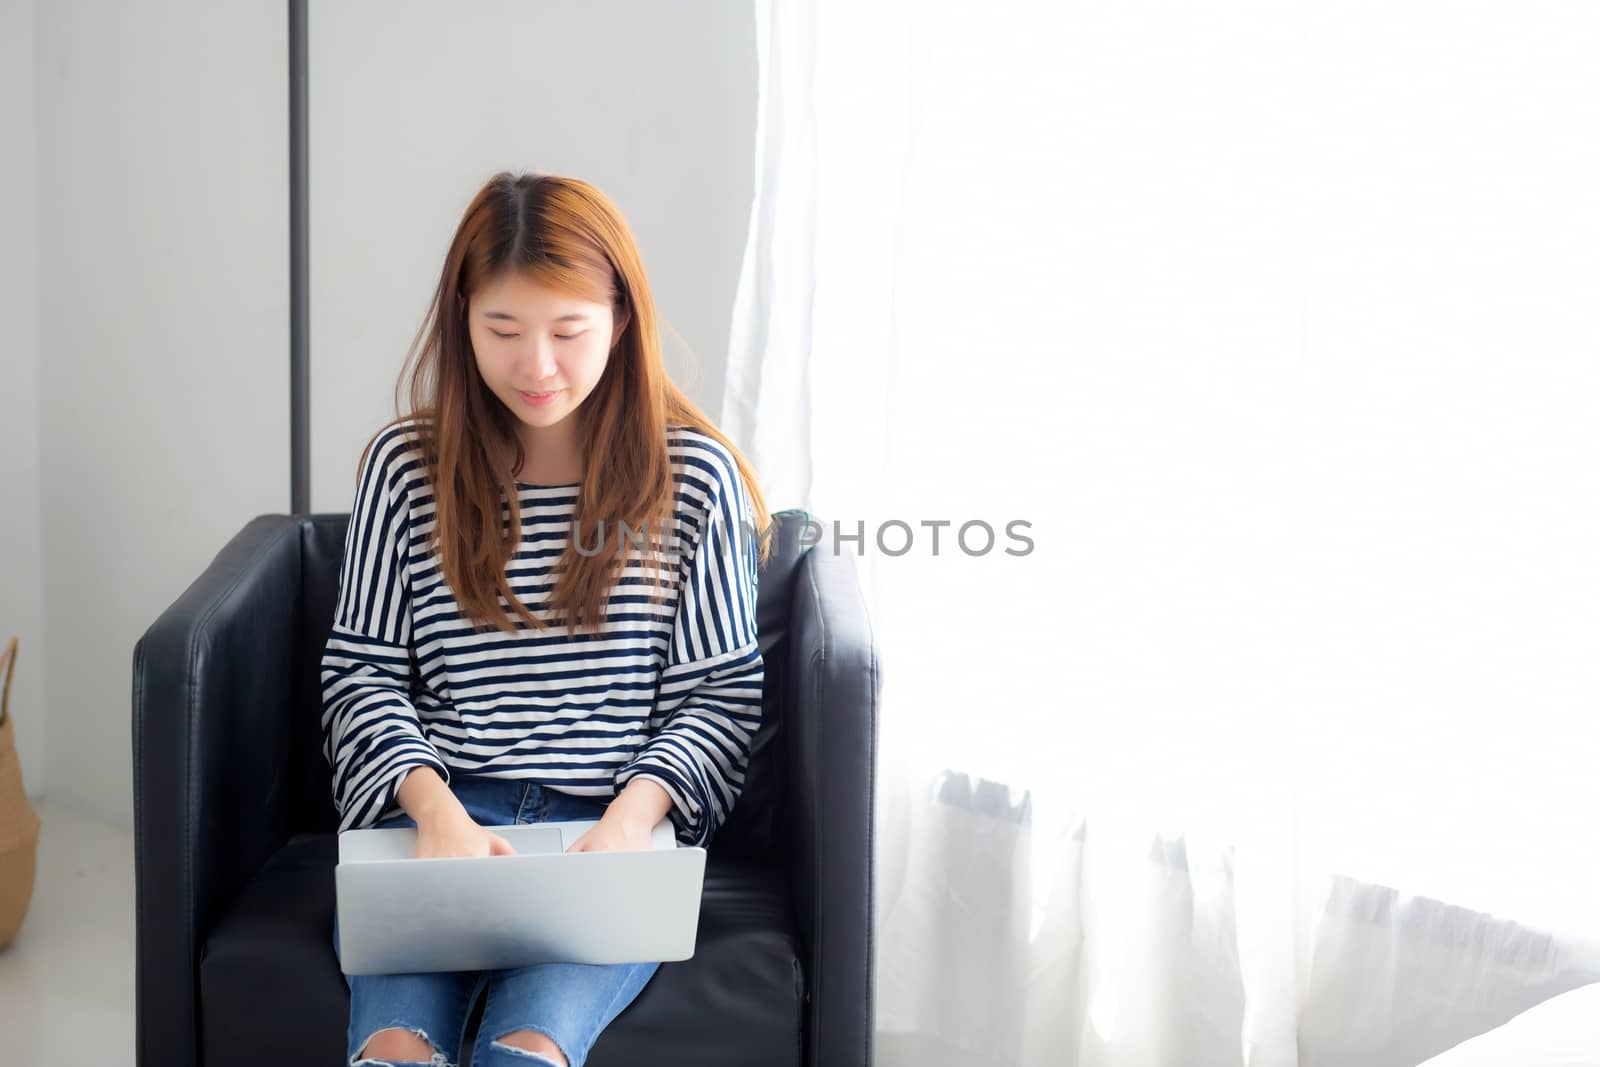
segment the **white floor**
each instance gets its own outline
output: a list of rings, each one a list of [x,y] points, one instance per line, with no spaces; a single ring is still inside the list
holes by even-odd
[[[37,805],[41,822],[36,882],[29,913],[16,939],[0,953],[0,1034],[4,1034],[3,1062],[31,1067],[54,1067],[89,1063],[114,1067],[134,1065],[134,854],[132,833],[43,801]]]

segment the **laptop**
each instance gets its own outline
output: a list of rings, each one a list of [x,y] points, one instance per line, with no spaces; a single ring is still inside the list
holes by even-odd
[[[411,826],[352,830],[339,833],[339,859],[335,871],[340,963],[346,975],[503,969],[548,961],[601,964],[685,960],[694,955],[706,856],[704,847],[679,847],[670,821],[664,817],[653,829],[648,849],[569,853],[565,851],[599,820],[579,820],[486,827],[506,839],[516,856],[414,858],[417,830]]]

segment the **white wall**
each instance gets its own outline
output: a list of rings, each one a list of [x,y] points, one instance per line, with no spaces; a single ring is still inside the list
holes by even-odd
[[[395,381],[425,309],[459,216],[484,180],[500,169],[566,173],[592,182],[617,202],[635,234],[660,312],[669,373],[714,419],[719,415],[728,330],[754,187],[755,54],[753,6],[744,0],[669,5],[646,1],[451,4],[352,0],[312,5],[309,26],[311,217],[312,508],[321,511],[349,511],[360,450],[371,432],[393,414]]]
[[[229,537],[257,513],[288,510],[287,15],[281,0],[217,4],[194,0],[62,0],[37,6],[37,72],[41,502],[45,647],[44,671],[50,702],[46,787],[51,798],[131,826],[131,677],[133,645],[151,622],[197,577]]]
[[[23,775],[29,796],[42,797],[46,778],[46,736],[42,599],[39,461],[39,385],[38,238],[33,207],[36,201],[36,131],[34,117],[34,17],[32,0],[0,1],[0,157],[6,161],[0,172],[0,254],[0,322],[7,323],[7,335],[0,363],[0,542],[0,647],[14,635],[20,639],[9,702]]]

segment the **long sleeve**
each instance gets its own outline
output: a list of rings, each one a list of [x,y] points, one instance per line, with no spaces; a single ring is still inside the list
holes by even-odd
[[[707,464],[710,488],[708,507],[694,545],[680,569],[680,595],[668,654],[651,719],[652,735],[614,779],[618,794],[637,775],[657,781],[673,800],[669,815],[680,843],[704,846],[732,809],[742,789],[753,736],[761,723],[764,666],[757,638],[757,567],[748,492],[731,458],[724,464]]]
[[[400,473],[404,438],[393,429],[380,436],[369,449],[361,471],[348,529],[332,628],[321,662],[323,751],[333,771],[333,792],[342,830],[368,826],[377,821],[392,802],[401,780],[414,766],[430,765],[448,782],[448,770],[421,728],[411,694],[412,670],[410,589],[408,573],[408,507]]]

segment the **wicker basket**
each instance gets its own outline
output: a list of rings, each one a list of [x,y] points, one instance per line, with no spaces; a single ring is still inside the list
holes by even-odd
[[[10,684],[15,665],[18,640],[12,636],[0,658],[0,673],[4,674],[3,688],[0,692],[0,949],[9,944],[20,930],[30,904],[35,880],[37,846],[40,822],[26,795],[9,709]]]

